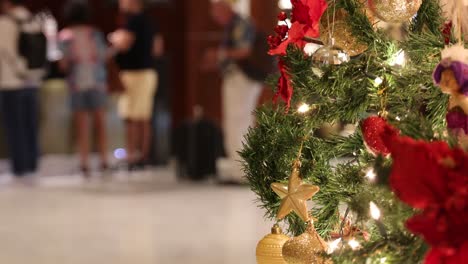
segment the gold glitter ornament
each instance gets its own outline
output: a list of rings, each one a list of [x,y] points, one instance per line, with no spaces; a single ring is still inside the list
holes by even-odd
[[[288,241],[283,247],[283,257],[288,264],[331,264],[333,263],[330,259],[322,257],[326,253],[328,247],[326,242],[321,238],[315,229],[313,223],[309,223],[307,230],[301,235],[293,238]]]
[[[391,23],[401,23],[405,22],[409,20],[416,15],[422,3],[422,0],[368,0],[369,8],[373,11],[376,16],[386,22]]]
[[[352,31],[349,24],[342,20],[338,20],[340,21],[336,21],[329,26],[325,28],[321,29],[321,39],[325,45],[330,45],[332,44],[328,36],[331,34],[330,30],[334,29],[333,35],[334,41],[335,46],[341,49],[351,57],[356,56],[362,53],[368,49],[367,45],[363,43],[358,41],[356,37],[352,33]]]
[[[287,264],[284,259],[282,255],[282,251],[283,245],[291,238],[283,234],[281,229],[276,223],[271,231],[271,233],[264,237],[258,244],[256,250],[256,256],[258,264]]]
[[[351,25],[346,21],[348,17],[348,13],[343,9],[337,9],[333,14],[333,11],[327,11],[325,15],[322,16],[320,26],[320,38],[325,45],[335,46],[343,50],[347,54],[352,57],[360,54],[367,50],[368,46],[364,43],[360,42],[352,33]],[[372,23],[374,19],[371,14],[373,13],[368,10],[363,8],[362,10],[367,16]],[[332,45],[331,40],[333,39],[334,43]],[[329,7],[329,10],[334,10]]]

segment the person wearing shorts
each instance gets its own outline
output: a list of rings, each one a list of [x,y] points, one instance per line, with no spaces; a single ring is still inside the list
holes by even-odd
[[[118,51],[117,58],[117,62],[121,70],[120,76],[126,90],[121,96],[118,105],[119,114],[126,123],[127,135],[127,159],[130,170],[144,167],[148,160],[151,138],[151,121],[153,110],[153,105],[158,79],[157,73],[154,69],[153,57],[161,55],[162,51],[162,39],[159,35],[155,26],[144,13],[144,5],[142,0],[120,0],[119,4],[121,11],[125,16],[125,24],[121,28],[110,34],[109,39],[113,46]]]
[[[80,2],[72,1],[66,6],[65,15],[68,26],[59,33],[60,46],[63,56],[60,65],[67,76],[67,80],[70,91],[70,102],[74,120],[77,143],[77,148],[79,149],[81,168],[82,173],[86,177],[90,177],[89,158],[90,147],[89,144],[90,139],[89,130],[89,117],[93,118],[96,131],[98,147],[101,160],[101,170],[104,171],[108,169],[107,153],[107,143],[105,115],[105,109],[107,96],[106,92],[107,88],[107,74],[105,65],[107,57],[107,47],[104,36],[101,32],[89,24],[90,18],[90,13],[89,8],[86,3]]]

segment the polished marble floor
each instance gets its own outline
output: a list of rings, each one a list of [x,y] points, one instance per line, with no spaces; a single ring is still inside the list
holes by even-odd
[[[105,181],[92,181],[84,184],[79,176],[69,175],[41,177],[31,186],[8,180],[8,176],[0,176],[0,263],[17,264],[33,263],[38,264],[174,264],[179,263],[202,264],[255,264],[255,246],[258,240],[269,231],[270,224],[263,221],[263,212],[254,204],[255,196],[245,187],[222,187],[208,183],[195,184],[187,183],[177,183],[171,169],[160,169],[131,175],[124,173],[115,175],[113,179]]]

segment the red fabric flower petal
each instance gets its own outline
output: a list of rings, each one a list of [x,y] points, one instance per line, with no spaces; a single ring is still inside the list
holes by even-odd
[[[324,0],[292,0],[293,9],[292,12],[291,27],[288,32],[288,37],[279,46],[271,48],[268,54],[273,55],[278,55],[282,56],[286,55],[286,50],[289,44],[293,44],[302,49],[304,48],[307,43],[304,39],[305,36],[313,38],[319,37],[319,25],[320,19],[327,7],[327,2]]]
[[[400,199],[415,208],[422,209],[421,213],[410,218],[407,222],[407,228],[414,233],[423,237],[431,246],[431,251],[427,254],[425,264],[456,263],[468,263],[468,210],[468,154],[459,149],[452,149],[444,142],[429,142],[417,141],[407,137],[401,137],[392,133],[384,132],[382,138],[386,146],[390,149],[393,160],[393,167],[390,181],[393,189]],[[386,130],[392,129],[389,125]]]
[[[288,74],[286,65],[283,60],[279,60],[278,66],[280,70],[281,75],[278,81],[278,90],[274,98],[275,103],[277,101],[278,97],[280,97],[285,101],[287,105],[287,109],[289,109],[290,105],[291,97],[292,99],[293,90],[291,82],[289,72]]]

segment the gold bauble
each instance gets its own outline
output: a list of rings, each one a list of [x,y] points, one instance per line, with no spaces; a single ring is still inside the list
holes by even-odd
[[[345,51],[350,57],[356,56],[362,53],[368,49],[368,45],[359,42],[353,34],[349,24],[342,20],[336,21],[330,26],[321,30],[321,40],[327,45],[331,45],[329,36],[330,34],[330,30],[334,27],[333,37],[335,42],[335,45]]]
[[[332,264],[333,262],[329,259],[323,257],[327,250],[327,243],[319,236],[314,227],[313,224],[309,224],[307,230],[302,235],[293,238],[288,241],[283,247],[283,256],[285,260],[288,264]]]
[[[281,228],[276,224],[272,229],[271,233],[263,238],[258,244],[256,250],[256,256],[258,264],[286,264],[283,258],[282,254],[282,250],[283,246],[290,238],[282,233]]]
[[[320,38],[325,45],[333,45],[341,49],[345,52],[351,57],[356,56],[362,53],[368,49],[368,46],[364,43],[358,41],[356,37],[352,34],[352,30],[350,26],[346,21],[348,16],[347,12],[343,9],[337,9],[333,15],[333,11],[329,11],[324,15],[322,16],[320,24]],[[370,21],[374,21],[370,11],[363,9],[362,11],[367,15]],[[331,38],[334,39],[334,44],[331,43]],[[329,10],[334,10],[329,7],[328,11]]]
[[[369,7],[376,16],[386,22],[393,23],[401,23],[405,22],[409,20],[416,15],[422,3],[422,0],[368,0]]]

